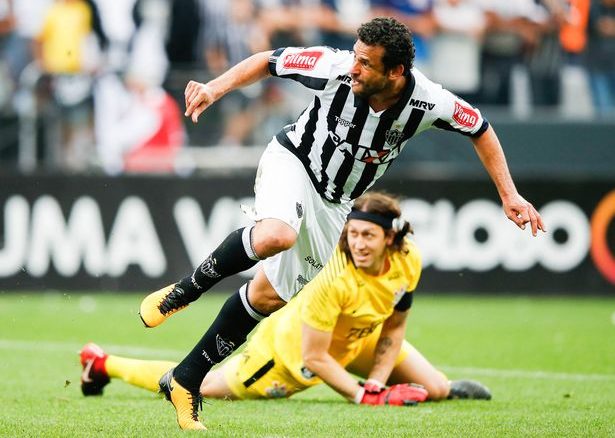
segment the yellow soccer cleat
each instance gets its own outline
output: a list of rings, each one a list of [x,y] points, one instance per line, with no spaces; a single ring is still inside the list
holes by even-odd
[[[170,316],[188,306],[193,300],[188,299],[183,289],[176,284],[172,284],[150,294],[144,298],[140,306],[140,316],[145,326],[150,328],[155,327],[163,323]]]
[[[160,392],[164,394],[167,400],[171,402],[176,409],[177,421],[181,429],[186,430],[208,430],[198,419],[198,409],[202,407],[202,398],[199,393],[194,394],[183,387],[173,378],[173,368],[162,376],[159,382]]]

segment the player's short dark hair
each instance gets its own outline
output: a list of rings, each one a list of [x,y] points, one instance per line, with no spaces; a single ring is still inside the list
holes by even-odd
[[[399,201],[395,196],[383,192],[373,191],[364,194],[355,200],[353,209],[378,215],[388,219],[396,219],[401,217],[401,209]],[[408,251],[405,238],[408,233],[413,233],[413,230],[409,222],[403,220],[401,227],[395,231],[395,236],[390,247],[391,251]],[[347,238],[348,227],[346,223],[342,231],[339,242],[340,249],[345,253],[349,260],[352,260]],[[385,232],[390,231],[385,229]]]
[[[379,17],[361,25],[358,30],[358,37],[360,41],[367,45],[371,46],[378,45],[384,47],[384,53],[382,61],[387,71],[395,67],[401,63],[404,67],[404,75],[409,75],[414,63],[415,53],[415,49],[412,34],[406,26],[392,17],[387,18]]]

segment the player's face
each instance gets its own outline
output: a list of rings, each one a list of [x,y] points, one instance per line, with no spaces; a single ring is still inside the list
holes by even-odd
[[[357,219],[352,219],[348,221],[347,236],[348,244],[352,258],[356,267],[361,269],[372,275],[377,275],[383,272],[387,245],[391,243],[391,238],[387,235],[382,227],[371,222]]]
[[[381,92],[387,88],[389,84],[389,80],[382,60],[385,50],[381,45],[369,46],[359,40],[354,44],[354,61],[349,71],[349,74],[352,80],[351,85],[354,94],[363,98],[368,98],[373,95]]]

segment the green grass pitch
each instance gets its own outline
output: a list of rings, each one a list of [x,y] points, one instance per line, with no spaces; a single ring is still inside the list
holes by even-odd
[[[417,296],[409,320],[407,338],[451,378],[476,378],[491,388],[494,398],[490,401],[453,401],[422,404],[414,408],[354,406],[324,386],[313,388],[288,400],[231,402],[213,400],[203,406],[202,418],[212,437],[242,436],[269,437],[347,437],[552,436],[615,437],[615,298],[445,296],[425,294]],[[39,293],[35,294],[0,294],[0,436],[65,437],[89,436],[130,437],[186,436],[177,427],[171,405],[154,394],[114,381],[106,388],[104,397],[83,398],[79,388],[80,369],[77,352],[86,341],[95,341],[109,352],[143,358],[180,360],[206,328],[225,299],[225,294],[209,294],[158,328],[145,330],[136,314],[142,295]]]

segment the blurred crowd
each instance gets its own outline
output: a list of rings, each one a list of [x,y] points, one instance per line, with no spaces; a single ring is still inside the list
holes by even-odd
[[[12,120],[19,127],[17,141],[31,146],[19,152],[22,164],[74,171],[97,168],[109,173],[173,170],[174,159],[184,145],[264,145],[283,124],[294,119],[306,101],[302,90],[290,81],[266,81],[233,93],[216,104],[198,126],[191,126],[182,117],[183,89],[188,79],[206,81],[255,52],[278,47],[324,45],[350,50],[358,25],[374,16],[393,16],[408,25],[415,37],[417,67],[438,83],[481,107],[492,106],[528,114],[541,107],[580,117],[612,117],[615,113],[615,0],[161,0],[0,0],[0,132],[7,133]],[[0,149],[6,148],[10,134],[0,135]]]

